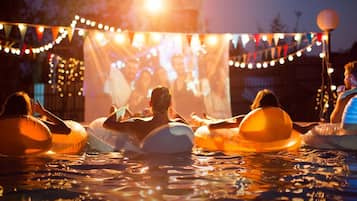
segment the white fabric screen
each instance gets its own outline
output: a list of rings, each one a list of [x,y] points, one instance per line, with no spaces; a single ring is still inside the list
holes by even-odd
[[[161,34],[148,32],[131,34],[91,31],[86,38],[84,44],[84,55],[85,69],[84,84],[85,106],[85,121],[88,122],[102,116],[107,116],[111,105],[121,106],[126,105],[134,112],[139,112],[149,106],[150,95],[151,91],[155,86],[160,85],[169,87],[171,91],[175,110],[188,119],[192,112],[199,114],[205,113],[216,118],[231,117],[228,66],[228,41],[226,35],[206,35],[204,43],[198,35],[189,38],[186,34]]]

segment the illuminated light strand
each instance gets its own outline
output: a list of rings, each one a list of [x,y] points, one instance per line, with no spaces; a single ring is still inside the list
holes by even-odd
[[[75,15],[74,20],[75,21],[80,23],[86,26],[88,26],[92,28],[96,28],[95,27],[99,30],[103,31],[118,32],[118,33],[122,32],[122,29],[102,23],[100,23],[96,21],[85,18],[78,15]]]
[[[28,55],[32,53],[33,54],[38,54],[43,52],[48,51],[54,47],[56,45],[61,43],[63,39],[67,37],[68,33],[68,31],[64,29],[67,27],[57,26],[59,29],[59,33],[60,33],[53,41],[49,42],[46,44],[41,46],[28,48],[17,48],[7,45],[0,45],[0,51],[1,51],[7,54],[19,55],[23,54]],[[39,28],[43,32],[45,28],[52,28],[55,26],[38,25],[29,24],[23,23],[10,23],[0,22],[0,30],[3,29],[4,25],[5,24],[13,26],[17,26],[20,30],[20,32],[22,28],[23,30],[25,26],[30,27],[34,27]]]
[[[313,44],[314,46],[314,41],[313,39],[312,43],[303,48],[300,49],[295,52],[288,54],[285,56],[269,60],[255,62],[249,61],[244,62],[236,61],[243,58],[243,56],[235,56],[230,58],[228,63],[230,66],[239,67],[243,69],[247,67],[245,66],[248,65],[248,69],[253,70],[251,69],[256,69],[267,68],[268,66],[272,67],[277,65],[275,64],[285,64],[286,61],[293,61],[295,57],[301,57],[304,51],[310,52],[312,49]],[[269,50],[264,50],[261,52],[267,51]],[[255,63],[255,68],[253,67],[254,65]]]
[[[70,97],[75,95],[79,96],[83,96],[83,91],[84,69],[85,69],[83,61],[74,58],[64,59],[62,57],[52,54],[51,53],[49,60],[50,71],[48,75],[48,82],[53,90],[57,91],[58,95],[62,98],[66,96]],[[73,91],[74,86],[70,86],[74,83],[80,82],[80,87],[78,91]]]

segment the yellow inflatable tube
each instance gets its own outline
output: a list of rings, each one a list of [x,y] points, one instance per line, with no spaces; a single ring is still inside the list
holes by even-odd
[[[45,152],[51,148],[52,142],[52,136],[47,126],[39,120],[31,116],[22,116],[24,117],[9,118],[5,118],[0,120],[0,130],[1,128],[0,137],[0,154],[5,155],[20,155],[37,154]]]
[[[288,114],[280,108],[274,107],[269,107],[267,108],[259,108],[248,113],[240,124],[239,128],[227,129],[210,129],[206,126],[198,128],[195,133],[195,146],[212,151],[237,152],[270,152],[284,150],[293,150],[299,148],[301,144],[301,137],[299,133],[292,129],[292,122]]]
[[[65,120],[66,125],[70,128],[71,128],[71,133],[67,135],[65,134],[59,134],[53,133],[52,136],[52,143],[51,152],[63,154],[77,154],[83,151],[87,143],[88,137],[88,135],[85,129],[82,125],[77,122],[69,120]]]

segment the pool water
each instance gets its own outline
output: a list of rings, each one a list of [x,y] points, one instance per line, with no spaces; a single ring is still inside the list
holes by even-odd
[[[286,200],[357,200],[357,153],[351,152],[312,149],[304,146],[299,151],[293,152],[265,153],[261,154],[253,153],[246,153],[229,155],[218,152],[206,152],[195,149],[192,154],[164,155],[142,155],[131,153],[114,152],[110,153],[100,153],[89,151],[81,155],[48,155],[33,157],[0,157],[0,200],[126,200]]]

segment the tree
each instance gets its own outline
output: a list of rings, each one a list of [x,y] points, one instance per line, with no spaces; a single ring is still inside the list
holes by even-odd
[[[274,33],[280,33],[287,32],[288,29],[286,24],[283,24],[280,16],[280,13],[278,13],[276,17],[273,20],[271,24],[271,32]]]

